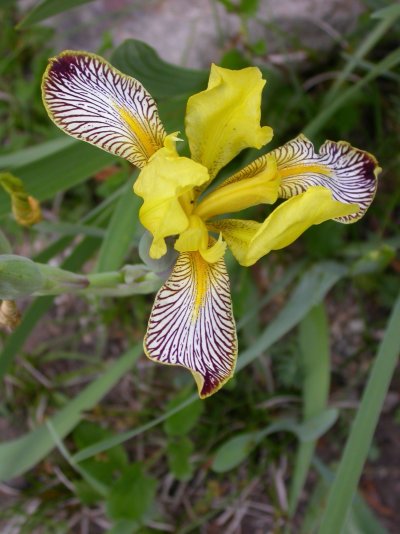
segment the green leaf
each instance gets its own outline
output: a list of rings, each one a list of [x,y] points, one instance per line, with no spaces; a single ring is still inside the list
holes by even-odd
[[[374,363],[355,418],[333,483],[329,495],[326,509],[322,518],[320,534],[336,534],[342,531],[354,495],[357,489],[358,482],[371,445],[373,436],[378,420],[400,353],[400,293],[395,303]]]
[[[131,178],[126,185],[124,191],[120,197],[116,205],[99,252],[99,256],[96,271],[99,272],[112,271],[120,269],[128,252],[130,246],[133,242],[133,238],[139,221],[138,214],[141,203],[141,199],[133,194],[132,187],[133,181]]]
[[[197,400],[167,419],[164,424],[164,429],[167,434],[171,436],[182,436],[187,434],[196,426],[204,408],[204,403],[198,399]],[[189,390],[184,390],[171,400],[169,402],[167,406],[167,412],[174,409],[188,399],[191,393],[191,389]]]
[[[0,157],[0,169],[6,169],[15,172],[22,181],[29,194],[41,201],[52,198],[60,191],[66,190],[89,178],[108,165],[112,164],[116,158],[102,150],[83,142],[68,140],[51,145],[55,149],[50,151],[47,143],[35,147],[35,152],[27,163],[24,157],[24,150],[8,156]],[[10,205],[6,195],[0,191],[0,217],[10,211]]]
[[[84,412],[93,408],[99,401],[131,368],[141,354],[142,350],[141,344],[130,350],[110,365],[104,373],[85,388],[74,398],[69,401],[62,409],[48,420],[62,440],[79,422]],[[7,481],[26,472],[44,458],[54,447],[54,440],[48,429],[47,425],[43,424],[30,432],[16,439],[0,444],[0,480]]]
[[[261,432],[257,431],[239,435],[225,442],[221,447],[217,449],[212,465],[213,470],[220,473],[228,471],[234,468],[244,461],[261,441],[265,435]]]
[[[111,448],[100,456],[89,459],[81,463],[80,466],[82,468],[94,478],[109,486],[115,478],[115,474],[119,472],[127,466],[128,462],[126,453],[122,445]],[[113,435],[113,432],[89,421],[82,421],[74,431],[73,436],[75,443],[79,449],[81,449]]]
[[[344,266],[338,263],[332,262],[320,262],[309,269],[302,277],[287,303],[275,319],[269,325],[263,333],[253,345],[242,353],[238,360],[237,370],[241,369],[258,357],[265,349],[263,347],[272,345],[276,341],[292,328],[299,323],[312,307],[322,301],[328,291],[343,277],[348,274],[348,269]]]
[[[106,508],[108,516],[114,520],[126,519],[141,522],[146,518],[153,503],[156,494],[157,482],[154,478],[146,474],[140,464],[136,463],[126,468],[120,479],[111,487],[110,492],[106,501]]]
[[[123,42],[114,52],[111,59],[112,64],[123,72],[138,79],[152,95],[156,99],[164,99],[190,95],[206,88],[208,77],[208,71],[203,71],[181,67],[168,63],[161,59],[155,50],[142,41],[130,39]]]
[[[18,29],[25,28],[31,25],[35,24],[60,13],[69,10],[73,8],[93,1],[94,0],[44,0],[36,5],[17,26]]]
[[[310,425],[310,418],[322,416],[322,425],[326,417],[329,426],[329,417],[336,418],[338,412],[326,409],[329,392],[330,376],[330,359],[328,323],[324,306],[322,302],[308,312],[300,324],[299,333],[299,343],[301,359],[301,367],[303,379],[302,383],[303,415],[306,427]],[[293,516],[310,467],[316,444],[316,439],[301,442],[298,448],[289,495],[289,514]]]
[[[326,432],[336,422],[338,415],[338,409],[331,408],[323,411],[315,416],[308,419],[303,423],[299,424],[293,429],[300,441],[307,442],[314,441]]]
[[[273,433],[285,431],[295,434],[299,440],[307,442],[318,438],[324,433],[333,425],[337,418],[337,410],[330,409],[309,420],[302,424],[290,419],[281,419],[269,425],[264,429],[238,435],[228,440],[221,446],[217,449],[212,466],[212,469],[217,472],[224,472],[232,469],[237,466],[248,457],[251,452],[258,446],[265,437]]]
[[[186,436],[177,436],[177,437],[169,439],[167,446],[167,456],[169,468],[175,478],[181,481],[187,481],[192,477],[193,471],[193,466],[190,460],[190,457],[193,452],[194,448],[192,441]]]

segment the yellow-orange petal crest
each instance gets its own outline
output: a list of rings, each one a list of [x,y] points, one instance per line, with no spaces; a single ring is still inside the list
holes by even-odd
[[[191,371],[196,381],[200,397],[205,398],[219,390],[233,375],[237,357],[237,340],[235,323],[233,316],[228,275],[223,258],[211,264],[204,260],[199,252],[185,252],[180,254],[172,274],[157,294],[152,310],[144,343],[145,354],[152,360],[165,364],[181,366]]]
[[[99,56],[86,52],[68,50],[51,59],[43,77],[42,88],[43,101],[50,117],[57,126],[73,137],[90,143],[106,151],[126,159],[139,167],[143,167],[151,156],[164,144],[165,132],[158,115],[157,107],[152,97],[137,80],[120,72]]]
[[[218,171],[230,161],[242,150],[249,147],[260,148],[271,140],[273,133],[269,126],[260,127],[261,111],[261,93],[266,81],[262,79],[261,71],[255,67],[250,67],[236,71],[219,67],[213,64],[207,89],[190,97],[188,101],[185,122],[192,158],[208,168],[212,179]]]
[[[366,152],[353,147],[348,143],[344,141],[335,142],[327,141],[321,146],[319,152],[315,151],[313,144],[303,135],[301,135],[272,152],[276,157],[281,183],[279,194],[282,198],[289,198],[305,191],[312,186],[324,186],[330,190],[334,199],[340,202],[359,205],[359,209],[349,215],[335,218],[338,222],[347,223],[353,223],[362,217],[371,203],[376,193],[378,175],[381,170],[374,156]]]

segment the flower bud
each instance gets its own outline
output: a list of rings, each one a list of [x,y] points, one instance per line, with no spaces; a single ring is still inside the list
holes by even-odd
[[[23,226],[31,226],[41,221],[42,217],[40,206],[38,201],[33,197],[28,195],[21,180],[10,173],[0,173],[0,184],[3,188],[11,197],[12,211],[15,218],[18,223]]]
[[[50,295],[79,291],[88,287],[89,281],[87,277],[83,275],[81,275],[52,266],[43,264],[36,264],[43,277],[43,283],[41,288],[36,293],[40,295]]]
[[[44,281],[43,276],[38,267],[32,260],[20,256],[9,254],[0,255],[0,299],[11,300],[24,296],[29,295],[40,289],[43,285]]]

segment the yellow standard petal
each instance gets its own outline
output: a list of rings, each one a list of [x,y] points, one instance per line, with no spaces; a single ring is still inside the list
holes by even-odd
[[[120,72],[99,56],[85,52],[68,50],[51,59],[43,77],[42,88],[43,99],[47,112],[55,124],[65,132],[75,138],[86,141],[106,151],[124,158],[142,168],[151,156],[163,145],[165,131],[159,118],[156,105],[152,97],[138,81]]]
[[[274,131],[268,126],[260,127],[261,111],[261,95],[265,82],[259,69],[255,67],[249,67],[241,70],[235,71],[219,67],[213,64],[211,70],[208,86],[206,90],[189,97],[185,122],[187,135],[193,159],[208,167],[211,178],[243,149],[249,147],[260,148],[271,140]]]
[[[359,208],[357,204],[345,204],[333,199],[331,191],[323,186],[312,186],[305,192],[291,198],[275,209],[259,227],[247,245],[247,249],[240,263],[245,266],[249,266],[271,251],[283,248],[289,245],[311,226],[318,224],[330,219],[336,219],[340,217],[346,217],[356,213]]]
[[[283,198],[288,198],[306,191],[309,187],[321,185],[329,189],[334,199],[341,202],[351,204],[358,204],[359,210],[348,215],[335,218],[338,222],[347,223],[353,223],[362,217],[371,203],[376,193],[378,175],[381,170],[374,156],[366,152],[353,147],[349,143],[342,141],[337,142],[327,141],[320,147],[319,154],[314,149],[314,145],[303,135],[301,135],[277,149],[273,151],[277,161],[281,184],[279,195]]]
[[[209,176],[206,168],[188,158],[179,156],[175,147],[176,135],[172,134],[165,139],[165,146],[154,154],[140,174],[134,185],[134,192],[145,200],[139,212],[140,220],[145,228],[151,232],[154,238],[150,251],[150,256],[154,259],[160,258],[167,250],[164,238],[184,232],[189,225],[190,201],[187,197],[191,195],[194,188],[200,186],[208,181]]]
[[[280,183],[280,178],[278,174],[276,160],[274,155],[268,154],[257,159],[240,171],[229,178],[203,199],[193,211],[205,221],[215,216],[223,214],[236,212],[260,204],[272,204],[277,200]]]
[[[223,258],[212,264],[206,262],[198,252],[181,253],[170,277],[162,287],[156,297],[149,321],[147,333],[144,342],[145,353],[151,359],[160,363],[181,366],[191,371],[197,384],[200,397],[204,398],[210,396],[223,386],[233,375],[237,357],[237,334],[233,316],[228,275]]]

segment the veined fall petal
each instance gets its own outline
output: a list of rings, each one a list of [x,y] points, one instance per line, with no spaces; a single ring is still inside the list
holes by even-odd
[[[319,224],[327,220],[347,217],[357,212],[359,208],[357,204],[346,204],[333,199],[332,192],[323,186],[311,186],[304,192],[289,199],[276,208],[259,227],[249,242],[246,253],[240,263],[245,266],[250,266],[263,256],[267,254],[272,250],[276,250],[286,247],[296,240],[303,232],[313,225]]]
[[[377,176],[381,170],[374,156],[364,151],[352,147],[349,143],[342,141],[337,142],[327,141],[320,147],[319,153],[315,152],[313,144],[303,135],[301,135],[277,149],[273,151],[277,161],[278,169],[281,179],[279,194],[282,198],[289,198],[305,191],[311,186],[323,186],[331,190],[333,198],[341,202],[350,204],[354,203],[359,205],[359,209],[350,215],[337,217],[334,219],[343,223],[353,223],[362,217],[374,198],[377,187]]]
[[[156,260],[166,253],[167,249],[163,238],[184,232],[189,225],[189,217],[192,207],[187,197],[191,196],[194,189],[207,182],[209,178],[207,168],[185,157],[179,157],[175,147],[176,134],[171,134],[165,138],[165,146],[154,154],[140,174],[134,185],[134,192],[144,200],[139,212],[140,220],[145,228],[151,232],[154,238],[150,251],[150,256]]]
[[[233,317],[228,276],[223,258],[211,264],[204,260],[199,252],[185,252],[180,254],[172,274],[157,294],[152,310],[144,343],[145,354],[151,359],[160,363],[185,367],[192,372],[197,384],[200,397],[204,398],[214,393],[224,385],[233,375],[237,356],[237,340],[235,324]]]
[[[120,72],[99,56],[86,52],[68,50],[51,59],[43,77],[42,87],[43,101],[50,117],[56,125],[69,135],[88,142],[104,150],[124,158],[142,168],[151,156],[163,145],[165,131],[159,118],[156,105],[152,97],[138,81]]]
[[[219,67],[213,64],[211,70],[208,86],[206,90],[192,96],[188,100],[185,122],[192,158],[208,168],[212,179],[220,169],[230,161],[242,150],[249,147],[260,148],[271,140],[273,135],[273,130],[269,126],[260,127],[261,111],[261,94],[265,83],[259,69],[255,67],[250,67],[236,71]]]

